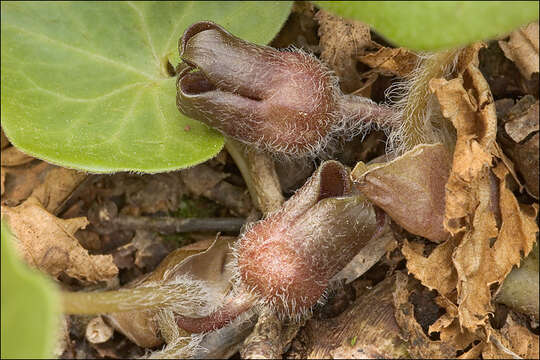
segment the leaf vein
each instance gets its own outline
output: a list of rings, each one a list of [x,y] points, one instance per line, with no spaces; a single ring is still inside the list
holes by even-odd
[[[21,32],[59,45],[65,48],[85,55],[96,60],[110,64],[119,67],[123,69],[143,76],[149,79],[154,80],[159,80],[150,74],[149,74],[138,69],[130,65],[120,62],[99,54],[87,51],[69,44],[57,39],[52,38],[46,35],[33,32],[10,23],[7,23],[2,26],[9,26]]]
[[[158,69],[160,66],[160,61],[153,44],[152,38],[147,25],[146,22],[144,15],[141,10],[137,7],[130,1],[128,1],[127,4],[129,6],[134,10],[139,18],[141,25],[143,31],[146,37],[154,58],[156,60]]]

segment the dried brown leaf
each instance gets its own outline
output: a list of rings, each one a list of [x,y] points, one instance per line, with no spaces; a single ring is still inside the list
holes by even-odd
[[[455,67],[455,73],[458,75],[462,75],[465,71],[471,65],[478,67],[479,65],[479,53],[480,49],[487,47],[485,43],[481,42],[476,42],[462,49],[459,53]]]
[[[87,218],[60,219],[49,213],[35,197],[31,197],[22,204],[14,208],[2,207],[2,213],[18,240],[17,244],[19,251],[27,263],[55,277],[63,273],[75,278],[89,282],[95,282],[109,279],[117,275],[118,270],[114,263],[111,255],[89,255],[87,250],[82,248],[73,234],[79,229],[85,227],[88,223]]]
[[[391,76],[396,75],[402,77],[409,75],[415,68],[419,59],[416,54],[404,48],[394,48],[382,47],[375,52],[358,57],[358,60],[373,69],[377,72],[385,76]]]
[[[518,186],[519,187],[519,191],[522,192],[524,188],[524,186],[522,182],[518,176],[517,177],[516,168],[514,162],[507,156],[506,155],[501,148],[501,147],[497,141],[495,144],[495,155],[506,167],[510,173],[513,179]]]
[[[244,216],[248,216],[253,206],[252,205],[249,195],[246,190],[222,180],[229,176],[228,174],[218,171],[209,166],[204,164],[199,165],[189,169],[183,170],[180,174],[183,182],[189,191],[198,196],[202,195],[228,208],[234,213]]]
[[[474,345],[473,345],[471,349],[465,353],[457,357],[457,359],[480,359],[480,356],[482,352],[484,345],[483,341]]]
[[[514,62],[521,73],[527,80],[530,80],[533,73],[539,73],[539,22],[535,22],[522,27],[511,33],[509,41],[499,41],[499,45],[506,57]]]
[[[22,152],[15,147],[13,145],[2,150],[1,155],[1,166],[16,166],[25,164],[30,162],[34,160],[35,158]]]
[[[407,260],[407,268],[409,273],[414,275],[425,286],[431,290],[435,289],[441,294],[445,296],[449,294],[456,288],[457,282],[457,273],[452,262],[452,254],[458,242],[457,238],[453,237],[435,248],[427,258],[423,256],[421,252],[415,251],[409,242],[405,241],[402,248],[402,252]]]
[[[463,329],[460,325],[458,319],[458,308],[454,303],[444,296],[439,296],[434,300],[438,305],[446,310],[446,313],[441,316],[438,320],[429,327],[429,334],[432,334],[437,331],[441,340],[446,343],[450,343],[460,349],[465,349],[476,340],[481,340],[478,336],[467,329]]]
[[[167,212],[177,210],[180,204],[180,199],[186,192],[184,184],[181,180],[183,171],[179,172],[174,172],[158,174],[138,176],[127,176],[118,184],[115,190],[119,193],[125,192],[127,207],[124,207],[123,211],[130,211],[128,214],[137,216],[143,214],[152,214],[158,212]],[[201,183],[205,182],[205,178],[200,178]]]
[[[455,235],[463,230],[462,238],[452,254],[452,261],[458,276],[457,288],[458,292],[457,309],[460,327],[472,331],[488,326],[488,315],[492,310],[490,286],[503,280],[513,267],[520,263],[520,253],[527,254],[531,249],[538,229],[534,220],[536,215],[536,207],[520,206],[512,193],[506,186],[506,177],[510,171],[507,167],[508,160],[498,162],[492,173],[490,169],[495,156],[500,158],[504,156],[495,142],[497,120],[493,100],[487,83],[475,65],[475,61],[471,61],[462,74],[453,80],[433,79],[430,83],[431,88],[438,98],[443,115],[451,120],[457,131],[457,137],[452,170],[446,189],[445,228]],[[449,314],[444,325],[456,327]],[[412,263],[415,267],[414,273],[422,274],[422,270],[416,263]],[[424,281],[428,275],[424,274],[420,279]],[[442,328],[442,324],[437,324],[436,328]]]
[[[450,236],[443,226],[444,211],[445,207],[443,193],[450,170],[450,155],[443,144],[425,144],[412,149],[401,156],[387,163],[370,165],[367,169],[363,163],[359,163],[352,172],[351,176],[356,186],[364,196],[381,208],[397,223],[410,232],[424,237],[435,242],[443,242]]]
[[[47,173],[57,166],[41,161],[37,160],[20,166],[7,168],[2,166],[2,170],[5,174],[5,192],[2,199],[4,203],[13,206],[19,205],[22,201],[26,200],[31,194],[44,180]]]
[[[402,330],[403,335],[409,343],[408,351],[412,358],[455,358],[457,351],[462,349],[456,347],[451,343],[447,343],[443,341],[435,341],[430,339],[424,332],[421,326],[416,320],[414,314],[414,306],[409,300],[410,295],[415,287],[414,282],[410,282],[407,275],[400,273],[396,273],[396,283],[393,296],[394,300],[395,317],[398,324]]]
[[[6,173],[3,168],[0,168],[0,195],[3,195],[5,190],[5,181]]]
[[[528,108],[525,112],[505,123],[504,125],[506,132],[514,141],[519,143],[532,133],[539,130],[539,104],[538,99],[533,105]]]
[[[499,187],[499,205],[501,221],[500,230],[498,229],[496,215],[491,204],[491,188],[489,180],[482,181],[478,191],[479,205],[475,211],[471,230],[465,233],[462,241],[453,254],[453,261],[458,273],[458,296],[460,324],[465,327],[474,330],[478,327],[487,325],[488,313],[493,311],[491,300],[490,286],[495,283],[501,283],[514,266],[520,264],[521,254],[527,255],[531,250],[536,238],[535,234],[538,230],[535,220],[538,206],[525,206],[519,204],[511,191],[506,187],[506,178],[508,171],[501,162],[493,170],[500,182]]]
[[[356,68],[356,56],[362,52],[365,48],[371,45],[371,39],[369,26],[358,21],[345,19],[320,9],[315,16],[319,24],[319,30],[321,53],[320,57],[336,74],[340,80],[340,86],[345,93],[349,93],[357,89],[361,81],[361,77]]]
[[[60,207],[71,195],[76,188],[87,178],[88,174],[76,170],[59,167],[55,167],[45,175],[44,181],[32,191],[32,196],[36,198],[43,206],[48,211],[54,214]]]
[[[525,181],[526,188],[530,195],[538,199],[539,197],[539,159],[540,137],[540,133],[537,133],[521,145],[517,143],[513,151],[514,155],[514,160],[516,164],[516,168],[520,171]]]
[[[86,328],[85,337],[90,343],[95,344],[103,343],[107,341],[112,338],[114,330],[110,326],[106,324],[101,316],[97,316],[90,320]]]
[[[486,175],[486,169],[492,164],[492,154],[495,150],[495,141],[497,120],[494,102],[487,83],[476,66],[471,62],[462,75],[449,81],[445,79],[431,79],[430,88],[438,98],[443,116],[451,120],[457,132],[457,139],[455,148],[451,174],[446,186],[446,202],[444,226],[451,234],[455,234],[466,229],[471,223],[471,217],[478,202],[474,194],[479,178]]]
[[[503,160],[511,172],[514,179],[522,191],[524,187],[531,196],[538,199],[539,195],[539,138],[538,133],[539,127],[538,100],[531,95],[527,95],[522,98],[514,105],[512,100],[508,105],[511,105],[505,110],[501,108],[499,118],[504,124],[504,130],[499,133],[497,137],[500,142],[505,153],[499,149],[497,156]],[[518,178],[515,173],[516,171],[520,173],[522,177]],[[525,186],[521,183],[524,179]]]
[[[10,143],[2,128],[1,133],[1,150],[2,150],[8,146],[9,146]]]

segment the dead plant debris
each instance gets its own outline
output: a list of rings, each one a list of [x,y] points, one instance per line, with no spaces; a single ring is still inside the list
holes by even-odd
[[[339,78],[341,89],[383,101],[385,92],[395,82],[417,76],[415,93],[426,94],[426,98],[406,103],[429,124],[438,124],[444,143],[423,143],[403,153],[384,152],[389,133],[379,131],[354,137],[333,155],[353,169],[351,176],[357,191],[392,218],[383,224],[384,236],[360,252],[347,267],[332,280],[326,303],[315,307],[312,315],[299,322],[280,320],[273,311],[261,313],[258,323],[253,313],[219,331],[197,336],[199,346],[193,345],[190,333],[178,327],[173,308],[121,312],[98,316],[66,316],[57,354],[62,358],[134,358],[150,354],[155,357],[210,356],[221,357],[348,358],[539,358],[538,298],[531,299],[530,292],[538,292],[538,284],[522,297],[519,290],[538,277],[538,250],[532,251],[538,238],[539,179],[538,22],[528,24],[501,40],[473,44],[457,51],[445,69],[432,69],[431,78],[421,71],[422,59],[438,59],[387,45],[366,24],[337,17],[308,3],[298,3],[273,44],[277,47],[297,46],[317,54]],[[110,176],[93,175],[54,166],[25,154],[10,144],[2,130],[1,192],[3,217],[15,234],[18,253],[28,264],[48,274],[66,290],[130,289],[157,284],[173,288],[184,281],[200,280],[211,284],[202,309],[215,309],[229,293],[235,275],[229,266],[234,256],[230,249],[243,223],[259,219],[258,208],[266,212],[280,205],[283,198],[265,205],[262,199],[252,199],[233,158],[224,150],[217,158],[186,170],[154,175],[118,174]],[[285,195],[292,195],[316,169],[318,160],[265,159],[271,183]],[[178,231],[186,223],[195,225]]]

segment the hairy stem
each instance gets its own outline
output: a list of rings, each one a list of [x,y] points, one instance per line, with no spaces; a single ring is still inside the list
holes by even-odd
[[[92,315],[139,310],[143,310],[160,309],[173,306],[179,310],[204,306],[204,300],[199,296],[194,296],[198,289],[196,285],[187,283],[185,284],[156,284],[141,286],[136,288],[97,292],[62,292],[63,309],[65,314]]]
[[[255,206],[264,214],[277,210],[284,201],[279,180],[278,180],[273,161],[268,154],[259,151],[252,147],[243,144],[230,138],[226,139],[225,147],[235,162],[241,173],[245,181]]]
[[[200,333],[212,331],[223,327],[229,323],[241,314],[251,308],[256,299],[252,296],[247,294],[245,295],[229,299],[228,301],[219,308],[207,316],[202,318],[192,318],[181,315],[177,315],[176,320],[178,326],[187,331],[193,333]]]
[[[371,124],[380,127],[391,126],[395,125],[390,122],[395,118],[395,112],[391,107],[384,105],[379,105],[367,98],[360,96],[349,94],[339,97],[339,110],[342,115],[345,116],[347,122],[351,125],[346,127],[353,130],[362,124]]]
[[[430,118],[431,102],[434,100],[429,87],[429,81],[434,78],[441,78],[448,74],[452,69],[460,51],[459,49],[438,52],[437,53],[427,57],[420,63],[416,70],[411,73],[408,79],[397,88],[397,92],[404,96],[403,100],[398,101],[396,105],[399,114],[399,118],[393,121],[401,123],[399,131],[400,145],[402,152],[407,151],[420,144],[440,141]]]

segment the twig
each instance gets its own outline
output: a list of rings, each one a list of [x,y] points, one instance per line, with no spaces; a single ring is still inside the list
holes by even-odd
[[[279,346],[281,337],[282,323],[277,317],[274,311],[266,308],[259,318],[252,333],[245,339],[244,344],[240,350],[240,354],[243,359],[274,359],[281,358],[281,346]]]
[[[296,335],[301,326],[303,326],[303,322],[298,323],[294,322],[284,324],[283,320],[279,319],[273,310],[266,308],[260,316],[252,333],[246,339],[239,353],[243,359],[275,359],[282,358],[285,348],[292,340]]]
[[[245,218],[224,217],[210,218],[178,218],[165,216],[159,217],[133,216],[129,215],[119,214],[116,205],[112,202],[107,202],[99,207],[90,209],[88,213],[88,218],[95,227],[98,233],[110,233],[116,230],[142,230],[155,231],[161,234],[171,234],[187,232],[200,232],[204,231],[221,232],[239,232],[241,228],[245,223]]]
[[[106,227],[112,227],[118,230],[125,229],[137,230],[142,229],[151,231],[155,231],[161,234],[171,234],[189,232],[202,232],[206,231],[219,232],[239,232],[246,220],[242,218],[225,217],[211,218],[185,218],[163,217],[148,217],[140,216],[140,217],[125,215],[119,215],[106,223]]]

